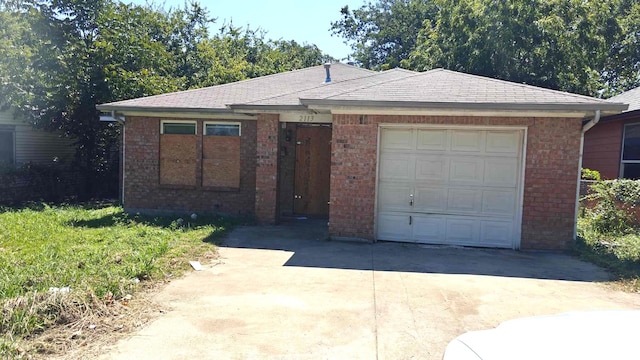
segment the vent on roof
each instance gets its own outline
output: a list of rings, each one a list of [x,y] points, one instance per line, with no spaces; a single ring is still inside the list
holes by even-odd
[[[326,78],[324,82],[326,83],[330,83],[331,82],[330,69],[331,65],[332,64],[328,63],[324,65],[324,67],[326,71]]]

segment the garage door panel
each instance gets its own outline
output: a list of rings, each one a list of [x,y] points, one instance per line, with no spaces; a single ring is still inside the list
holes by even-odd
[[[458,212],[478,214],[481,213],[481,206],[482,194],[481,190],[475,189],[468,189],[450,188],[447,192],[447,212]]]
[[[445,234],[444,223],[445,225],[444,218],[439,216],[413,216],[413,237],[416,242],[427,243],[437,243],[443,239]]]
[[[380,181],[389,180],[402,180],[413,181],[415,170],[415,156],[387,155],[380,158]]]
[[[479,225],[477,220],[460,218],[452,217],[454,218],[447,218],[445,222],[446,230],[446,243],[455,244],[478,244],[479,234]]]
[[[377,238],[381,240],[443,244],[510,248],[517,244],[518,228],[520,221],[518,217],[523,132],[519,130],[428,129],[417,127],[412,129],[381,129],[382,147],[379,160]],[[409,204],[413,193],[413,207]]]
[[[443,151],[447,150],[448,131],[443,129],[429,129],[427,130],[418,130],[417,135],[417,150]]]
[[[413,192],[413,187],[406,184],[401,184],[392,182],[390,183],[379,183],[379,199],[378,208],[382,211],[411,211],[410,200],[410,196]]]
[[[494,158],[485,160],[484,167],[484,185],[489,186],[514,187],[517,185],[518,173],[518,163],[517,159],[511,158]]]
[[[413,131],[409,129],[385,129],[381,137],[381,148],[384,150],[394,149],[399,150],[411,150],[415,148],[413,137]]]
[[[513,214],[517,208],[515,206],[516,202],[516,194],[515,190],[508,191],[490,190],[486,190],[482,192],[482,213],[486,215],[501,215],[508,216]]]
[[[381,213],[378,218],[378,238],[382,240],[390,240],[408,242],[413,242],[412,237],[412,226],[409,221],[409,215],[399,214],[393,214]]]
[[[480,235],[482,244],[487,246],[502,247],[509,247],[511,244],[513,236],[513,223],[505,221],[483,221],[481,224]]]
[[[432,187],[416,186],[415,190],[413,210],[421,212],[442,212],[446,210],[447,204],[447,190],[440,187]]]
[[[415,180],[420,181],[445,181],[448,177],[448,162],[446,158],[441,156],[424,156],[416,158],[416,165]]]
[[[485,147],[487,153],[502,154],[509,154],[515,157],[519,156],[520,148],[520,136],[519,132],[491,131],[487,131],[486,136],[486,149]]]
[[[450,165],[449,180],[453,183],[461,183],[481,185],[483,181],[483,172],[484,162],[482,158],[464,158],[456,157],[450,159]]]
[[[453,152],[481,152],[483,149],[483,143],[484,133],[480,131],[468,130],[451,130],[451,143],[450,150]]]

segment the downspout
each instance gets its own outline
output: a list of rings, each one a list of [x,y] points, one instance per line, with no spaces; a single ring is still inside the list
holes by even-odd
[[[573,241],[577,241],[577,226],[579,207],[580,198],[581,178],[581,172],[583,160],[584,144],[584,137],[585,133],[597,124],[600,120],[601,114],[601,110],[596,110],[593,118],[583,126],[581,132],[580,143],[578,169],[575,204],[574,227]]]
[[[125,203],[125,172],[126,174],[125,167],[126,133],[125,118],[121,119],[117,118],[117,114],[114,110],[112,113],[113,116],[122,127],[122,145],[121,150],[122,148],[121,159],[122,176],[121,201],[121,205],[124,209]]]

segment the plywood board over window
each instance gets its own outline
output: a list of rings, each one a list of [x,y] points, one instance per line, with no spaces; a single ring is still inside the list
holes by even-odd
[[[210,136],[203,136],[203,154],[202,185],[206,187],[235,188],[240,188],[240,136]]]
[[[175,185],[196,186],[197,135],[173,134],[162,134],[160,137],[160,183],[163,185]]]

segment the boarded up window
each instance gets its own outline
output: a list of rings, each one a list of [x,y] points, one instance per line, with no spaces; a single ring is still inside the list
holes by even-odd
[[[240,188],[240,142],[241,138],[238,136],[203,136],[203,155],[202,186],[217,187]]]
[[[181,185],[196,186],[197,137],[197,135],[164,134],[160,136],[160,183],[164,185]]]

